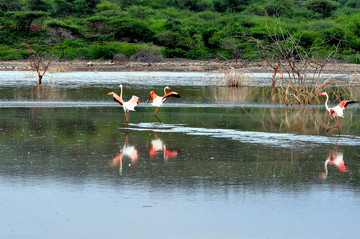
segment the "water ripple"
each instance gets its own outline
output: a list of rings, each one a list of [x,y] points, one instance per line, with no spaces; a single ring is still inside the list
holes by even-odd
[[[176,133],[183,133],[189,135],[198,135],[216,138],[225,138],[238,141],[245,143],[259,144],[277,147],[282,147],[289,148],[303,146],[307,146],[310,144],[332,144],[337,143],[341,145],[357,146],[360,145],[360,137],[349,135],[343,135],[339,138],[319,135],[301,135],[290,133],[278,133],[254,131],[244,131],[232,129],[210,128],[206,128],[192,127],[181,124],[170,124],[148,123],[141,123],[137,124],[130,124],[130,130],[143,131],[151,131],[156,130],[157,132]]]

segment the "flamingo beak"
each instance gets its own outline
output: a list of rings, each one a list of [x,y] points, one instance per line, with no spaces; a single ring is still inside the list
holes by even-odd
[[[322,93],[321,92],[319,96],[322,96],[324,94]]]
[[[150,95],[147,101],[148,104],[151,98],[151,95]]]
[[[110,93],[107,93],[107,95],[112,95],[112,92],[108,92]]]

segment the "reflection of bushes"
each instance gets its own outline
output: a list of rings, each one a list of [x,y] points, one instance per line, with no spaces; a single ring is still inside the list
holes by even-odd
[[[276,128],[283,132],[296,132],[302,134],[320,134],[325,133],[326,128],[328,128],[329,124],[335,124],[335,122],[327,116],[328,112],[324,113],[323,109],[317,108],[311,108],[297,107],[295,108],[287,108],[283,109],[279,108],[273,108],[265,109],[266,113],[263,114],[262,120],[262,124],[264,129],[272,129]],[[341,119],[340,124],[345,125],[352,120],[351,112],[348,112],[348,117]],[[344,130],[350,130],[349,128]],[[323,115],[326,114],[326,117]]]

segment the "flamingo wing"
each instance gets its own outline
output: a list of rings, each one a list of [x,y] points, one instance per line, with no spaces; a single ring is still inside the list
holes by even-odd
[[[123,104],[118,98],[117,100],[114,96],[114,101],[120,104],[120,105],[124,105]]]
[[[116,93],[112,92],[108,93],[111,94],[112,94],[113,98],[113,100],[121,105],[125,104],[124,103],[123,99],[118,95]]]
[[[360,101],[348,100],[344,100],[346,101],[341,101],[338,105],[339,107],[343,109],[346,108],[347,105],[354,103],[358,103]]]
[[[165,98],[170,97],[180,98],[181,96],[176,92],[172,91],[167,93],[163,96],[163,99],[167,99]]]

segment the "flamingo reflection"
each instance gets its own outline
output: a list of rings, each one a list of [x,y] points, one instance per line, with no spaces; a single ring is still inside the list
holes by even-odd
[[[116,167],[117,166],[119,165],[119,171],[121,175],[122,173],[122,161],[124,157],[128,157],[131,161],[131,164],[135,164],[137,161],[138,157],[138,153],[134,146],[133,145],[129,145],[128,141],[129,135],[129,133],[126,133],[126,136],[124,145],[118,154],[114,156],[112,162],[112,166]]]
[[[151,146],[149,143],[148,146],[148,147],[150,151],[150,155],[151,159],[155,156],[157,152],[163,152],[164,160],[168,160],[170,158],[175,157],[178,155],[178,151],[176,150],[172,150],[167,148],[163,141],[159,138],[156,132],[152,132],[155,134],[155,140],[154,138],[151,142]]]
[[[326,179],[326,178],[328,175],[328,165],[333,165],[337,167],[341,172],[345,172],[348,169],[344,161],[343,156],[343,152],[339,152],[338,149],[339,149],[339,145],[337,145],[335,149],[336,150],[330,150],[329,152],[329,156],[325,162],[324,165],[325,170],[325,174],[320,172],[318,176],[322,179]]]

